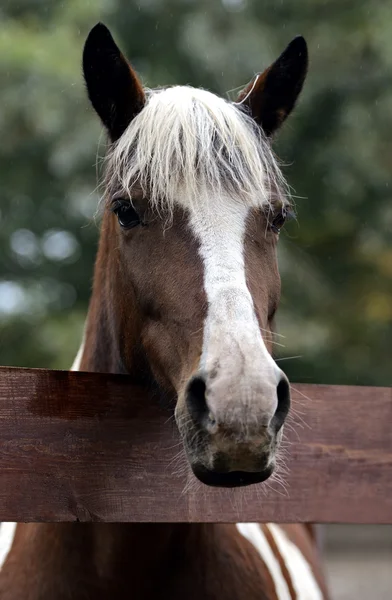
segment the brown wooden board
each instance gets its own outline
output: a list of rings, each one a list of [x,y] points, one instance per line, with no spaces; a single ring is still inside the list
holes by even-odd
[[[11,368],[0,368],[0,521],[161,521],[228,522],[239,521],[392,523],[392,389],[338,386],[294,385],[293,408],[301,414],[293,417],[286,433],[289,443],[284,488],[277,480],[233,491],[205,487],[188,474],[175,424],[168,411],[159,406],[157,400],[148,398],[124,376]]]

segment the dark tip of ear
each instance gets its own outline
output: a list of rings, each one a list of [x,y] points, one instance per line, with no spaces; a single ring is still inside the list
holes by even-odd
[[[308,50],[306,41],[303,36],[296,36],[289,44],[280,57],[287,60],[292,60],[301,57],[303,61],[307,61],[308,55]]]
[[[83,55],[83,67],[86,80],[90,71],[94,71],[96,60],[102,61],[104,56],[112,56],[119,55],[120,52],[109,30],[103,23],[99,23],[91,29],[88,35],[84,46]]]
[[[98,22],[90,31],[88,35],[88,38],[94,39],[95,38],[112,38],[110,31],[102,22]]]
[[[87,37],[83,51],[83,71],[90,99],[94,103],[95,89],[98,80],[110,77],[113,73],[113,61],[117,67],[118,61],[118,57],[120,57],[120,52],[108,28],[102,23],[98,23],[92,28]]]
[[[109,29],[103,23],[99,22],[91,29],[87,37],[85,45],[85,49],[90,47],[97,48],[97,47],[102,50],[106,50],[109,48],[117,48]]]
[[[299,48],[307,49],[307,45],[306,41],[304,37],[300,35],[298,35],[290,42],[289,47],[293,46],[299,49],[301,49]]]

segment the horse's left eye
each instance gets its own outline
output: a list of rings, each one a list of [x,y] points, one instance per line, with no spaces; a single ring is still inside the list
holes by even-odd
[[[286,218],[286,214],[282,211],[275,215],[270,223],[270,227],[273,232],[278,234],[284,225]]]
[[[134,208],[129,201],[123,200],[118,200],[114,202],[111,210],[116,214],[119,223],[121,227],[125,229],[129,229],[137,226],[143,223],[142,222],[138,214]]]
[[[279,211],[275,213],[270,221],[270,228],[274,233],[279,234],[285,223],[288,218],[293,218],[294,214],[291,210],[283,206]]]

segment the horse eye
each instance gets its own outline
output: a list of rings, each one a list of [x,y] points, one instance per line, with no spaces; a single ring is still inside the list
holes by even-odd
[[[141,219],[134,208],[129,201],[120,199],[114,202],[111,209],[116,215],[119,223],[121,227],[125,229],[129,229],[137,226],[142,223]]]
[[[270,225],[271,230],[275,233],[279,234],[281,229],[284,225],[286,219],[286,215],[282,211],[275,215]]]
[[[285,223],[289,219],[294,217],[294,212],[289,209],[282,207],[279,212],[275,213],[270,223],[270,228],[274,233],[279,234]]]

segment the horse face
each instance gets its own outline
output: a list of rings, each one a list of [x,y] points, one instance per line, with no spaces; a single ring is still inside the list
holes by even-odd
[[[153,374],[160,386],[176,397],[176,418],[193,470],[202,481],[218,485],[233,485],[262,480],[274,469],[276,448],[289,407],[288,382],[271,357],[273,317],[279,301],[280,283],[276,257],[277,236],[263,211],[241,208],[228,198],[207,225],[199,215],[179,209],[174,210],[170,226],[149,211],[147,201],[141,198],[137,202],[134,197],[133,220],[127,221],[124,210],[109,216],[118,256],[118,266],[125,304],[130,296],[136,298],[139,327],[139,339]]]
[[[270,148],[269,137],[292,109],[305,77],[307,60],[306,45],[301,37],[294,40],[278,60],[244,90],[235,106],[205,91],[179,87],[156,92],[146,99],[134,72],[119,52],[107,30],[98,25],[88,37],[84,55],[84,70],[90,97],[113,142],[108,161],[108,187],[105,226],[111,237],[117,276],[121,283],[121,314],[126,315],[127,300],[133,314],[122,320],[122,357],[125,367],[137,342],[158,384],[176,397],[176,419],[192,469],[200,480],[210,485],[229,486],[245,485],[265,480],[274,471],[276,452],[290,404],[288,381],[271,357],[273,317],[279,302],[280,285],[275,246],[289,206],[281,190],[282,178]],[[106,82],[102,62],[113,61]]]

